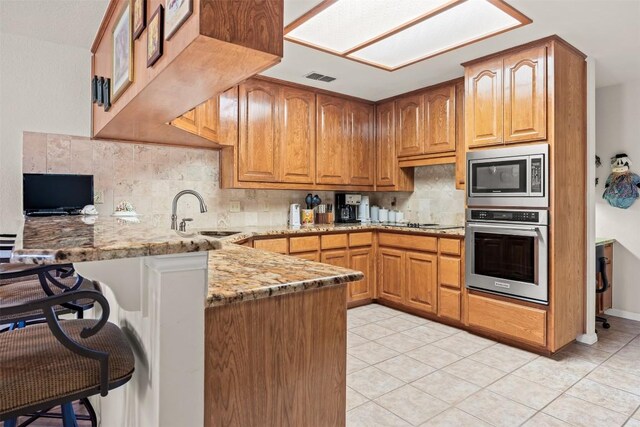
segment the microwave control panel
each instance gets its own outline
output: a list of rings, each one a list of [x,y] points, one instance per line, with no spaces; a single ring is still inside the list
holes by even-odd
[[[538,223],[540,222],[540,211],[516,211],[494,210],[481,210],[475,209],[470,211],[470,219],[478,221],[494,221],[515,222]]]

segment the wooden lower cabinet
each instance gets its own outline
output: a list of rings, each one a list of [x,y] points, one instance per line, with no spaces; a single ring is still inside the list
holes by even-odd
[[[365,276],[363,280],[348,283],[348,302],[372,299],[374,287],[375,279],[374,251],[372,247],[361,247],[349,250],[349,268],[363,272]]]
[[[437,254],[407,251],[404,255],[404,305],[428,312],[435,313],[437,306],[437,298],[438,276],[437,272],[438,258]]]
[[[380,247],[378,251],[378,297],[392,302],[403,303],[403,296],[404,268],[405,252],[402,250],[384,247]]]
[[[468,299],[468,320],[469,326],[476,327],[513,339],[545,348],[547,342],[546,319],[547,312],[541,309],[474,294],[469,294]]]
[[[349,264],[348,253],[347,249],[333,249],[331,250],[326,250],[322,251],[321,256],[321,262],[324,263],[340,267],[349,268]]]
[[[346,290],[344,285],[340,285],[216,307],[207,308],[205,312],[205,376],[204,383],[205,407],[204,426],[239,426],[344,426],[346,413]]]
[[[293,256],[310,261],[321,262],[320,252],[316,251],[311,251],[313,252],[306,252],[291,254]]]
[[[460,290],[451,289],[443,286],[439,287],[439,293],[438,316],[460,322],[462,313],[461,306],[461,300],[462,294]]]
[[[254,248],[282,254],[288,254],[288,238],[276,238],[274,239],[269,239],[255,240],[253,244]]]

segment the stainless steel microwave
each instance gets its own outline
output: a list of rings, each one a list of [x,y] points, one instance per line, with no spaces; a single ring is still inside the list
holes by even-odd
[[[473,151],[467,153],[467,206],[533,207],[545,208],[549,206],[548,188],[549,184],[549,144],[538,144],[524,146]]]

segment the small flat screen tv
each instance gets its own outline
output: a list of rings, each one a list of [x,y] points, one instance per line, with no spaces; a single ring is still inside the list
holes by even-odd
[[[81,209],[86,205],[93,204],[94,191],[93,190],[93,175],[48,174],[23,174],[23,208],[26,213],[35,212],[45,210],[56,210],[73,211]]]

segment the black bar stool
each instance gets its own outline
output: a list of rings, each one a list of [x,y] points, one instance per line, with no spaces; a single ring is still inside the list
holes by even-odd
[[[0,366],[2,370],[2,380],[0,384],[0,421],[4,421],[4,427],[16,427],[19,416],[45,410],[58,405],[62,406],[63,427],[76,427],[77,425],[71,402],[99,394],[105,397],[109,390],[121,386],[131,379],[134,369],[134,358],[133,353],[122,331],[108,320],[110,310],[105,297],[99,292],[91,290],[76,290],[20,304],[0,305],[0,315],[15,317],[39,311],[45,322],[8,331],[0,334]],[[103,311],[100,319],[83,319],[59,320],[54,308],[79,300],[91,300],[100,305]]]

